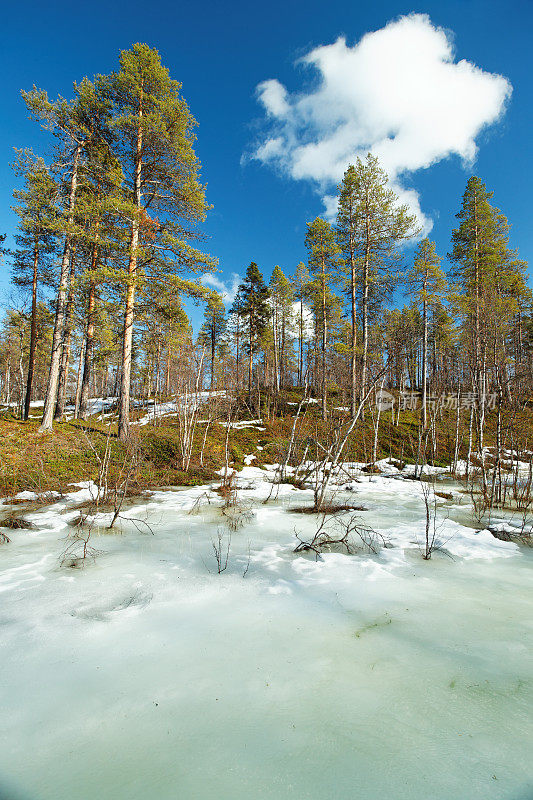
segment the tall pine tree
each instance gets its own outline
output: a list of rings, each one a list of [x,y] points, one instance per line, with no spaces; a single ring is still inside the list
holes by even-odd
[[[339,254],[340,250],[332,226],[322,218],[318,217],[312,222],[308,223],[305,242],[308,252],[309,273],[314,277],[309,292],[314,295],[315,315],[315,335],[320,335],[321,347],[321,392],[322,414],[325,420],[327,416],[327,354],[328,332],[328,319],[331,302],[331,285],[334,281],[340,264]]]
[[[109,78],[101,78],[99,84],[103,96],[111,98],[113,106],[112,128],[117,138],[115,150],[121,158],[131,210],[127,267],[125,278],[125,301],[119,415],[119,437],[124,439],[128,437],[134,317],[136,291],[143,274],[149,274],[150,280],[166,281],[168,274],[178,277],[185,271],[192,273],[212,268],[214,263],[212,259],[191,246],[195,224],[204,220],[208,207],[205,198],[205,191],[199,180],[200,165],[194,149],[196,123],[181,93],[181,84],[171,78],[168,70],[162,65],[159,53],[144,44],[135,44],[130,50],[122,51],[120,57],[120,71]],[[185,280],[180,288],[186,293],[192,286]]]
[[[31,307],[30,336],[23,418],[28,420],[33,385],[37,339],[38,290],[40,285],[52,285],[52,260],[55,250],[58,223],[57,206],[58,187],[42,159],[36,158],[28,151],[19,151],[15,165],[16,174],[23,175],[24,187],[14,192],[14,196],[18,203],[14,208],[19,218],[19,232],[15,238],[17,248],[13,254],[13,279],[16,286],[31,287]]]
[[[269,292],[258,266],[255,262],[251,262],[247,269],[244,281],[239,287],[240,303],[240,317],[244,320],[247,332],[248,370],[248,393],[251,398],[253,380],[253,367],[254,357],[260,346],[262,337],[268,324],[270,314],[270,310],[268,302]]]
[[[427,387],[428,365],[428,336],[429,316],[431,312],[440,302],[441,297],[446,288],[446,281],[445,276],[440,266],[441,258],[437,255],[435,243],[425,237],[420,243],[416,251],[413,265],[408,274],[408,285],[413,294],[416,304],[422,307],[422,370],[421,374],[422,392],[422,411],[424,424],[426,424],[427,416]]]
[[[215,363],[217,350],[222,344],[226,331],[225,307],[222,297],[216,292],[212,292],[207,301],[204,314],[204,322],[200,332],[200,341],[209,347],[210,357],[210,390],[214,391],[216,378]]]
[[[388,185],[388,178],[375,156],[368,153],[365,160],[358,158],[354,167],[349,169],[341,186],[338,225],[338,235],[349,269],[350,297],[356,281],[360,301],[362,330],[361,359],[361,395],[365,394],[367,383],[369,330],[370,314],[379,310],[384,302],[390,298],[392,289],[398,278],[396,267],[400,257],[397,247],[400,243],[415,235],[417,231],[415,218],[409,214],[406,206],[399,204],[397,195]],[[353,402],[353,383],[352,379],[352,406]],[[356,268],[352,274],[352,263]],[[352,326],[355,321],[352,313]]]

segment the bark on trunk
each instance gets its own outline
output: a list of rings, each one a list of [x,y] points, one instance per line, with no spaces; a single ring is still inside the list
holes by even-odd
[[[424,294],[423,309],[423,336],[422,359],[422,405],[423,423],[425,428],[427,421],[427,351],[428,329],[427,306],[427,301]],[[424,292],[427,292],[427,276],[424,281]]]
[[[67,382],[70,357],[70,351],[72,331],[72,320],[73,294],[72,281],[75,269],[75,248],[72,249],[70,272],[70,282],[71,286],[69,291],[65,313],[64,331],[61,352],[60,368],[58,381],[57,398],[54,415],[54,420],[59,421],[63,418],[64,412]]]
[[[143,141],[143,131],[142,122],[143,110],[142,105],[143,97],[142,84],[139,99],[139,120],[135,156],[134,193],[134,200],[136,213],[132,221],[129,251],[128,274],[124,320],[122,359],[122,367],[119,410],[118,437],[122,440],[127,440],[130,430],[130,400],[134,313],[137,265],[137,254],[139,239],[139,214],[141,207],[142,153]]]
[[[327,335],[326,304],[326,291],[325,270],[325,266],[323,262],[322,269],[322,323],[322,415],[325,420],[327,417],[327,394],[326,371],[326,357]]]
[[[37,281],[38,259],[38,246],[35,242],[34,254],[32,284],[32,301],[29,356],[24,409],[23,419],[27,420],[29,417],[34,371],[37,329]]]
[[[356,356],[357,336],[356,288],[356,274],[353,247],[350,255],[351,263],[351,326],[352,324],[351,336],[351,416],[354,417],[357,403],[356,399],[357,371],[357,360]]]
[[[85,349],[83,367],[83,375],[81,385],[79,414],[82,419],[87,419],[88,415],[88,406],[92,359],[94,339],[94,320],[95,298],[96,289],[94,281],[91,281],[89,289],[88,305],[87,310],[87,323],[85,341]]]
[[[53,419],[57,395],[62,345],[65,321],[67,295],[69,286],[71,243],[71,233],[67,232],[65,239],[56,304],[56,310],[52,343],[52,351],[43,411],[43,415],[39,431],[51,430],[53,425]],[[70,227],[73,223],[77,188],[78,170],[83,144],[78,144],[75,151],[72,172],[69,199],[69,205],[67,221]]]

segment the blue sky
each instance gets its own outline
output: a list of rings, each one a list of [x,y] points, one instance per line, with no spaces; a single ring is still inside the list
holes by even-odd
[[[512,94],[500,119],[474,136],[478,149],[474,166],[467,166],[458,155],[440,158],[431,166],[402,174],[401,188],[414,190],[423,216],[434,224],[431,233],[442,256],[449,250],[450,234],[467,178],[475,171],[495,192],[494,201],[512,222],[511,242],[528,261],[533,255],[529,191],[532,177],[530,149],[533,97],[530,64],[533,5],[529,2],[499,2],[464,0],[408,5],[399,2],[363,3],[338,0],[259,4],[246,2],[204,2],[200,4],[166,2],[120,4],[98,0],[86,5],[52,1],[3,4],[3,47],[0,55],[3,95],[0,135],[0,232],[13,233],[16,221],[11,209],[14,178],[10,168],[14,147],[30,146],[45,155],[50,141],[27,116],[19,91],[35,84],[54,95],[70,96],[72,81],[116,69],[118,51],[140,40],[158,48],[173,77],[183,82],[183,93],[199,123],[197,149],[208,186],[208,198],[214,207],[204,228],[210,237],[207,248],[220,262],[220,279],[230,285],[233,273],[241,275],[251,260],[256,261],[268,279],[275,263],[291,274],[304,255],[305,223],[324,211],[323,199],[332,189],[306,177],[296,180],[290,177],[291,166],[278,160],[267,164],[244,156],[275,135],[255,91],[259,83],[274,79],[283,85],[293,106],[303,94],[311,97],[320,80],[319,70],[294,63],[319,47],[332,44],[343,34],[350,49],[368,32],[379,30],[400,16],[415,13],[427,14],[433,26],[445,29],[454,46],[456,61],[465,60],[487,72],[505,76],[512,86]],[[0,268],[0,297],[5,301],[9,291],[9,270],[5,262]],[[307,136],[300,122],[285,135]],[[364,101],[359,114],[366,118]]]

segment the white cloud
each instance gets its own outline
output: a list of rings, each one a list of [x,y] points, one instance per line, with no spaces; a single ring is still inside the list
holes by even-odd
[[[231,273],[231,280],[229,283],[222,280],[213,273],[205,273],[202,277],[202,281],[204,284],[220,293],[225,304],[230,305],[234,300],[238,290],[239,286],[242,281],[241,277],[236,273]]]
[[[302,310],[302,329],[303,337],[306,341],[312,338],[314,334],[314,324],[313,313],[310,307],[305,302],[301,310],[300,302],[294,302],[292,305],[292,318],[289,323],[289,327],[294,336],[298,336],[300,327],[300,313]]]
[[[267,113],[268,132],[256,146],[252,157],[277,168],[291,179],[312,181],[322,195],[329,217],[334,213],[335,198],[328,193],[341,179],[348,164],[370,151],[379,158],[402,202],[407,202],[428,231],[432,224],[421,212],[417,192],[402,185],[402,176],[430,166],[451,155],[457,155],[466,163],[472,163],[477,153],[476,138],[483,129],[500,118],[513,88],[505,77],[486,72],[465,59],[455,63],[452,41],[448,32],[433,25],[427,15],[411,14],[391,22],[380,30],[367,34],[351,47],[342,36],[334,44],[317,46],[300,62],[316,70],[318,81],[313,89],[291,94],[275,79],[264,81],[257,86],[258,99]]]
[[[287,90],[276,80],[273,79],[264,81],[257,86],[257,94],[261,102],[269,114],[276,117],[282,117],[289,112],[290,106],[287,100]]]

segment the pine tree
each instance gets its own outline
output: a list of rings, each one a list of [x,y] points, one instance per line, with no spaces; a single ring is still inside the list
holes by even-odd
[[[336,230],[337,238],[343,258],[343,263],[346,280],[346,290],[349,295],[351,319],[350,378],[351,382],[351,392],[350,409],[353,417],[356,412],[357,364],[357,306],[358,256],[358,195],[359,183],[357,174],[354,166],[350,165],[344,174],[343,180],[339,187],[338,210],[336,224]]]
[[[491,373],[496,386],[510,395],[506,361],[507,351],[506,341],[526,287],[524,276],[525,265],[509,247],[508,235],[509,225],[506,217],[490,203],[493,195],[478,177],[473,176],[468,180],[460,211],[456,216],[460,221],[459,226],[452,232],[451,275],[456,284],[455,306],[458,313],[463,319],[463,331],[470,358],[470,367],[473,387],[476,393],[478,408],[478,445],[482,448],[486,397],[489,390],[489,377]]]
[[[241,297],[240,312],[241,318],[245,321],[248,339],[247,349],[248,353],[248,393],[251,398],[253,378],[253,362],[255,354],[259,348],[262,336],[268,324],[270,313],[270,309],[268,304],[269,292],[256,262],[251,262],[247,269],[244,281],[238,289]]]
[[[120,156],[131,203],[131,215],[127,269],[125,277],[125,302],[119,421],[119,436],[124,439],[128,437],[135,295],[143,273],[161,279],[168,274],[179,275],[184,271],[195,272],[214,268],[213,260],[190,245],[196,223],[203,221],[208,210],[204,188],[198,180],[200,165],[193,148],[195,121],[181,95],[181,84],[171,78],[167,69],[162,65],[159,53],[143,44],[135,44],[131,50],[122,51],[120,57],[120,71],[109,78],[101,78],[99,83],[102,96],[111,98],[113,105],[112,127],[117,138],[115,150]],[[191,287],[186,281],[181,287],[184,292]]]
[[[350,294],[352,280],[351,269],[352,257],[356,264],[358,291],[360,298],[362,326],[361,395],[365,394],[367,383],[369,327],[370,313],[379,311],[383,303],[390,298],[392,289],[397,280],[395,267],[399,260],[398,245],[416,234],[415,218],[409,214],[406,205],[398,205],[398,198],[392,189],[388,188],[388,179],[377,158],[368,153],[365,161],[358,158],[354,167],[348,170],[341,188],[341,200],[338,228],[344,254],[348,256],[350,273]]]
[[[310,276],[309,271],[304,263],[300,262],[297,266],[295,274],[292,281],[293,285],[294,300],[298,302],[299,307],[297,315],[298,333],[298,362],[297,383],[300,387],[303,383],[304,368],[303,370],[303,348],[305,324],[305,300],[307,297],[308,287],[310,280]]]
[[[290,282],[277,264],[273,271],[269,285],[269,289],[272,306],[272,326],[274,357],[274,387],[276,392],[283,387],[286,363],[287,348],[289,335],[289,328],[292,317],[292,310],[293,292]]]
[[[440,298],[446,287],[446,281],[445,276],[440,266],[441,258],[437,255],[435,243],[425,238],[420,242],[416,252],[413,265],[408,274],[407,282],[417,304],[422,306],[422,372],[421,376],[422,390],[422,409],[424,426],[427,420],[427,383],[428,361],[428,334],[429,316],[433,308],[440,303]]]
[[[235,385],[238,391],[241,385],[241,340],[243,333],[242,327],[243,313],[243,292],[240,286],[229,311],[229,329],[233,337],[235,344]]]
[[[14,208],[20,220],[18,233],[15,238],[17,248],[13,254],[13,282],[18,286],[27,287],[31,286],[31,311],[30,336],[23,419],[28,420],[34,378],[37,335],[38,285],[50,285],[52,281],[52,258],[55,252],[57,221],[57,211],[56,204],[58,188],[43,160],[35,157],[30,151],[18,151],[15,166],[16,173],[24,177],[24,189],[14,191],[14,197],[20,203]]]
[[[52,131],[58,140],[59,158],[68,164],[70,176],[64,187],[65,201],[61,228],[64,236],[64,243],[57,292],[56,309],[50,366],[40,431],[51,430],[57,396],[70,275],[72,271],[70,262],[72,245],[79,231],[75,223],[75,211],[79,172],[87,145],[91,142],[106,135],[106,105],[97,97],[92,83],[85,78],[79,85],[74,84],[75,99],[69,102],[60,97],[55,101],[50,101],[45,91],[35,89],[21,93],[32,116],[42,122],[43,127]]]
[[[321,387],[322,413],[325,420],[327,416],[327,381],[326,358],[328,335],[328,312],[331,305],[331,293],[330,284],[334,281],[340,262],[339,256],[340,250],[332,226],[318,216],[312,223],[308,223],[305,243],[308,251],[309,272],[313,277],[310,293],[315,296],[315,319],[317,326],[317,332],[320,331],[321,349]]]
[[[86,419],[89,412],[88,405],[91,376],[99,287],[106,282],[117,281],[117,269],[110,266],[109,262],[114,263],[120,259],[123,249],[122,243],[123,233],[122,212],[128,208],[122,196],[123,175],[121,166],[106,142],[94,142],[87,149],[87,167],[81,170],[78,206],[77,212],[81,221],[81,232],[78,245],[85,257],[85,268],[81,273],[79,282],[86,295],[86,310],[84,354],[80,385],[78,414],[82,419]]]
[[[215,369],[215,359],[217,350],[222,344],[226,331],[225,307],[221,296],[216,292],[212,292],[209,297],[205,309],[204,318],[204,322],[200,332],[200,342],[205,344],[209,347],[210,355],[210,390],[214,391],[216,374]]]

